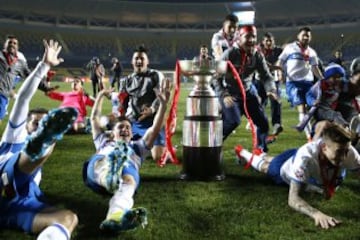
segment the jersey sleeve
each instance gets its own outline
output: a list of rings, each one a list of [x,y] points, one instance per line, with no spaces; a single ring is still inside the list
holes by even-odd
[[[105,133],[101,133],[93,140],[94,142],[94,146],[95,144],[96,151],[99,151],[101,147],[101,145],[102,147],[107,140],[108,140]]]
[[[289,54],[288,54],[290,50],[290,46],[289,44],[285,46],[285,47],[278,57],[279,61],[280,59],[281,64],[284,64],[286,62],[286,58],[287,59]]]
[[[317,66],[319,63],[318,57],[316,51],[314,49],[310,48],[310,51],[309,62],[311,66]]]
[[[353,170],[359,170],[360,168],[360,156],[356,149],[352,146],[350,146],[347,156],[347,158],[345,159],[343,164],[346,169]]]
[[[60,92],[52,91],[48,92],[46,95],[50,98],[56,100],[62,101],[64,98],[64,94]]]
[[[311,145],[307,144],[298,149],[298,150],[295,156],[292,160],[291,169],[290,167],[289,175],[290,179],[300,183],[306,183],[310,176],[310,162],[313,157],[314,157],[310,150],[310,146]]]

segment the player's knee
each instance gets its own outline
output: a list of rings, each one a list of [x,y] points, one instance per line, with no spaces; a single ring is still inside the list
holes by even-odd
[[[73,231],[74,229],[78,224],[78,218],[76,214],[69,210],[63,210],[61,214],[61,216],[59,216],[58,223],[59,223],[66,227],[69,231]]]
[[[165,150],[165,147],[161,146],[154,146],[151,151],[152,155],[152,157],[155,161],[159,161],[160,160],[162,155]]]
[[[134,185],[136,186],[136,181],[132,175],[128,174],[124,175],[122,177],[123,184]]]

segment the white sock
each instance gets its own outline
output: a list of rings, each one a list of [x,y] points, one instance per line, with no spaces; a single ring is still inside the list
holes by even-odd
[[[109,203],[109,209],[107,215],[108,216],[120,210],[127,210],[132,208],[134,204],[133,196],[135,192],[136,186],[128,183],[122,183],[120,184],[119,189],[114,194]]]
[[[303,122],[302,121],[304,118],[305,114],[301,112],[299,112],[299,122]]]
[[[255,169],[259,171],[260,171],[262,166],[264,162],[264,158],[263,155],[258,156],[250,152],[245,149],[242,149],[240,153],[240,157],[241,155],[248,163],[252,157],[252,159],[251,166]]]
[[[69,240],[71,236],[69,231],[66,228],[66,227],[61,224],[57,223],[53,224],[54,225],[49,226],[42,231],[37,238],[37,240],[55,240],[53,239],[60,240]]]
[[[312,124],[308,123],[305,128],[304,131],[306,135],[307,139],[311,139],[311,125]]]
[[[309,123],[305,126],[304,131],[306,135],[307,139],[311,138],[311,124]],[[299,113],[299,122],[302,122],[303,118],[304,120],[305,114],[305,113]]]

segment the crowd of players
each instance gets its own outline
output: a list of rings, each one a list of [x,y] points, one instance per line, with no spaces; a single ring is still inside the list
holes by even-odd
[[[54,40],[44,41],[45,52],[43,58],[32,72],[27,66],[25,57],[18,50],[18,39],[14,36],[9,36],[0,55],[0,120],[5,118],[9,97],[16,98],[0,143],[0,228],[15,228],[30,233],[39,234],[37,239],[69,239],[78,222],[77,216],[70,210],[57,209],[45,203],[39,185],[41,178],[41,168],[52,152],[56,142],[70,129],[76,132],[86,131],[86,106],[92,106],[89,122],[96,152],[84,165],[84,180],[87,186],[98,193],[110,193],[109,209],[99,228],[104,231],[117,232],[130,230],[147,224],[147,209],[139,207],[134,209],[134,194],[140,182],[139,170],[145,158],[150,155],[157,161],[165,151],[165,133],[163,125],[167,105],[170,95],[170,82],[160,71],[148,68],[149,60],[146,48],[142,46],[135,50],[132,59],[133,73],[120,80],[121,68],[118,59],[113,59],[113,71],[112,86],[117,88],[114,95],[114,89],[104,87],[101,80],[106,72],[98,59],[93,59],[89,68],[92,74],[93,97],[85,93],[80,79],[74,78],[71,92],[58,92],[45,81],[50,67],[59,65],[63,61],[59,56],[62,47]],[[270,33],[264,34],[261,43],[257,43],[257,29],[254,25],[239,26],[237,17],[229,14],[224,20],[222,28],[214,34],[211,43],[212,56],[202,47],[198,59],[230,61],[238,72],[244,87],[242,92],[233,75],[227,74],[213,81],[213,86],[222,108],[223,130],[224,141],[239,125],[246,110],[256,127],[257,147],[253,152],[237,145],[235,152],[241,162],[248,162],[257,170],[266,174],[278,184],[289,184],[289,207],[314,219],[316,225],[326,229],[338,225],[340,221],[309,205],[301,196],[304,192],[311,191],[323,194],[326,199],[331,198],[344,177],[345,169],[356,171],[360,169],[360,156],[355,147],[359,132],[360,119],[356,98],[360,93],[360,61],[356,58],[347,73],[338,58],[326,66],[321,65],[315,50],[310,47],[312,29],[308,27],[299,28],[296,41],[280,47],[276,46],[274,36]],[[298,131],[304,129],[308,142],[297,149],[290,149],[275,157],[268,156],[268,146],[282,132],[280,90],[282,82],[286,87],[286,94],[291,105],[297,108],[299,119]],[[29,110],[29,104],[37,88],[43,90],[48,97],[62,101],[61,107],[50,111],[42,109]],[[113,100],[114,109],[106,130],[101,122],[103,101],[108,98]],[[269,122],[264,109],[270,99],[273,133],[269,136]],[[18,92],[14,92],[13,83],[18,76],[26,78]]]

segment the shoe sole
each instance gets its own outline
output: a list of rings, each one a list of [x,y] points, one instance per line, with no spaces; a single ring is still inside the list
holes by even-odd
[[[65,132],[70,129],[77,116],[77,111],[73,108],[61,108],[50,111],[40,122],[39,127],[34,136],[29,138],[26,144],[27,154],[32,160],[36,160],[43,155],[43,151],[52,144],[53,144],[55,140],[60,140]]]

